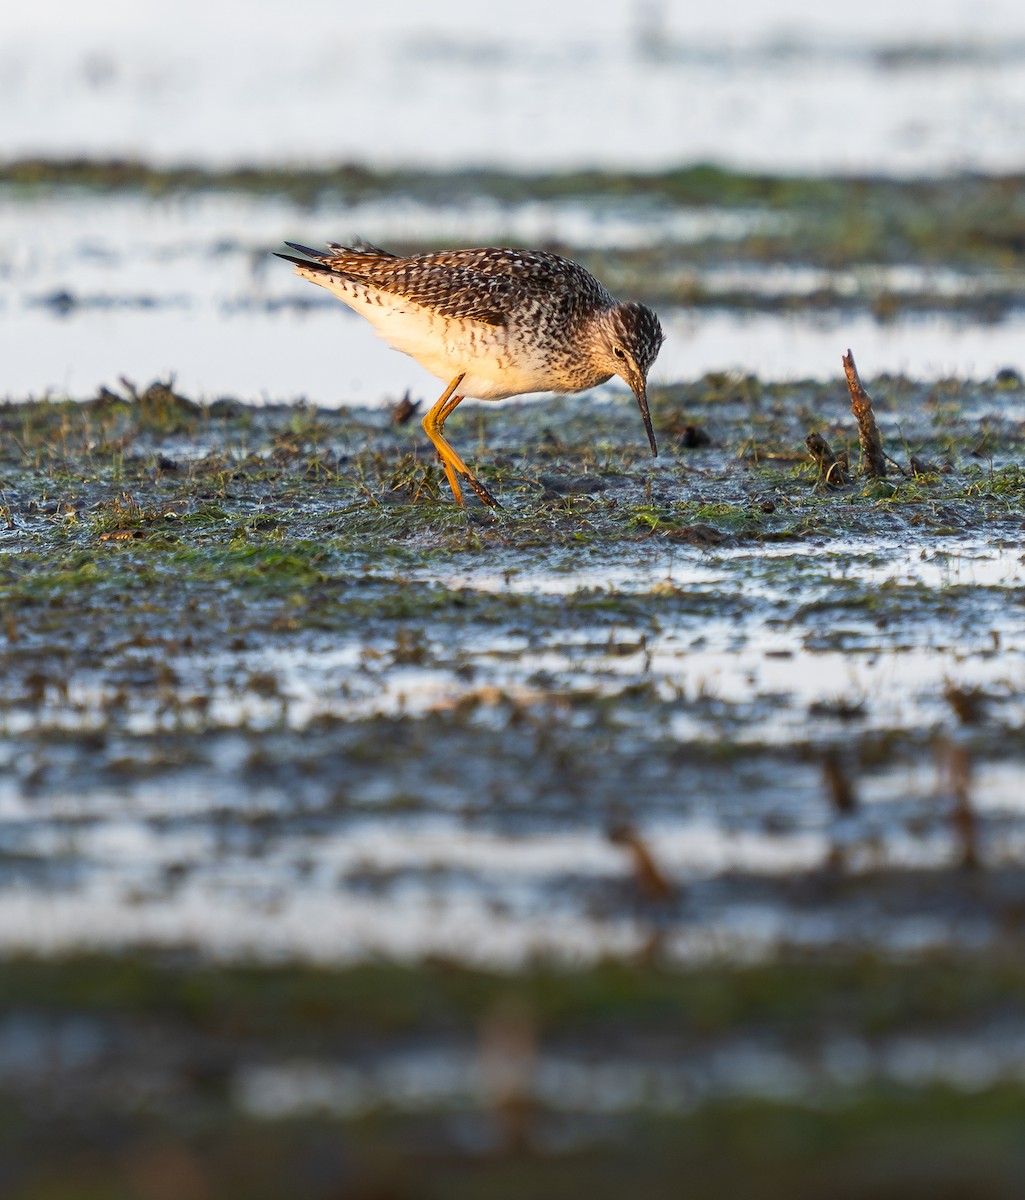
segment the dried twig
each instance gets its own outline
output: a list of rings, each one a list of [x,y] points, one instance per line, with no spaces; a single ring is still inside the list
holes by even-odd
[[[812,432],[806,439],[806,447],[819,466],[821,478],[830,486],[837,487],[848,483],[847,472],[849,468],[848,458],[846,452],[835,455],[828,443],[818,432]]]
[[[868,475],[882,478],[886,473],[886,457],[874,415],[872,401],[862,384],[850,349],[842,359],[851,398],[851,410],[858,422],[859,438],[865,471]]]
[[[985,717],[988,698],[984,690],[979,687],[960,687],[949,681],[945,686],[943,695],[962,725],[968,726],[982,723]]]
[[[408,388],[403,398],[390,408],[391,423],[402,426],[408,423],[417,413],[421,405],[421,400],[413,401]]]
[[[858,802],[854,786],[841,761],[840,756],[835,749],[830,748],[824,753],[822,762],[823,770],[823,782],[828,796],[837,814],[846,816],[858,811]]]
[[[0,520],[2,520],[8,531],[13,531],[16,527],[10,506],[7,500],[6,494],[1,486],[0,488]]]
[[[974,869],[980,865],[976,819],[971,799],[972,762],[967,749],[959,744],[950,748],[948,766],[950,785],[954,800],[954,807],[951,815],[955,834],[960,846],[961,866],[966,869]]]
[[[843,871],[848,863],[850,850],[854,842],[856,828],[852,823],[859,807],[855,787],[841,760],[839,752],[834,748],[828,748],[822,757],[823,783],[828,798],[838,818],[834,824],[832,842],[826,862],[827,866],[833,870]]]
[[[648,847],[633,828],[625,824],[610,827],[607,834],[611,842],[625,847],[630,855],[636,881],[647,898],[656,901],[666,901],[676,898],[677,890],[656,863]]]

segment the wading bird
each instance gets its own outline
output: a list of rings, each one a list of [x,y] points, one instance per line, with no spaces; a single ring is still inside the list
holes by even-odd
[[[640,303],[619,303],[585,268],[552,253],[506,248],[483,248],[424,253],[402,258],[365,242],[349,247],[330,242],[326,253],[288,242],[289,247],[305,257],[277,255],[294,264],[296,273],[328,290],[367,319],[391,346],[409,355],[448,386],[423,419],[423,428],[438,452],[457,503],[465,507],[460,481],[471,486],[485,506],[498,503],[443,436],[444,423],[464,397],[497,401],[532,391],[579,392],[618,376],[630,386],[638,402],[653,455],[658,455],[646,395],[648,373],[665,338],[655,312]]]

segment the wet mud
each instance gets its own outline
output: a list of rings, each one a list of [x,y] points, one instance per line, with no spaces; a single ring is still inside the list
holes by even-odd
[[[306,1195],[551,1195],[587,1179],[589,1194],[665,1195],[683,1171],[698,1195],[878,1195],[897,1170],[906,1195],[1019,1195],[1025,984],[1020,967],[1025,907],[1023,524],[1025,389],[1013,371],[984,382],[875,378],[861,361],[889,462],[883,478],[864,477],[837,350],[835,382],[777,384],[726,374],[655,391],[651,403],[661,454],[653,462],[629,396],[461,406],[446,432],[504,507],[456,509],[416,419],[399,425],[388,411],[196,403],[167,384],[117,386],[84,403],[24,402],[0,408],[0,949],[0,1074],[8,1195],[70,1197],[74,1181],[97,1179],[95,1194],[188,1195],[277,1195],[301,1175]],[[804,442],[815,431],[850,458],[849,482],[823,479]]]

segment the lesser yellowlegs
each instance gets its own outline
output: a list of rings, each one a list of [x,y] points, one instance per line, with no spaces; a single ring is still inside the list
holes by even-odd
[[[465,505],[459,481],[469,484],[486,506],[498,503],[442,435],[444,423],[463,398],[498,400],[530,392],[579,392],[619,375],[636,395],[653,455],[658,455],[646,397],[647,375],[665,338],[656,314],[641,303],[619,303],[586,269],[564,258],[547,252],[502,248],[482,248],[398,256],[364,242],[349,248],[330,242],[326,254],[295,243],[285,243],[306,257],[281,254],[302,277],[324,287],[367,319],[391,346],[406,353],[449,385],[423,419],[423,427],[438,452],[457,504]]]

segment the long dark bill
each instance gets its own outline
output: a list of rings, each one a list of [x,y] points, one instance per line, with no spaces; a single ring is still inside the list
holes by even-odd
[[[653,457],[657,457],[658,453],[655,437],[651,422],[646,394],[646,386],[645,381],[641,380],[633,386],[644,423]]]

